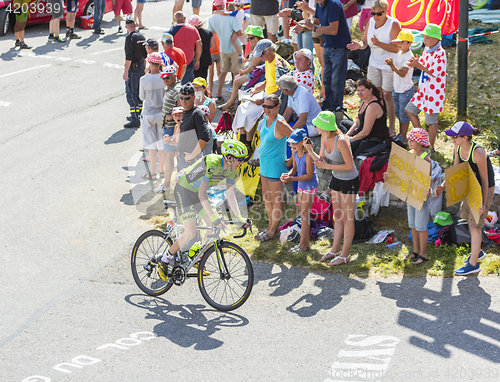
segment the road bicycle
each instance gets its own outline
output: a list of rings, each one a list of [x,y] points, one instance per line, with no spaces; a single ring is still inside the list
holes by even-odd
[[[254,276],[253,268],[250,258],[244,249],[234,243],[220,238],[221,228],[201,226],[197,226],[197,230],[208,230],[206,243],[192,256],[188,256],[186,252],[178,251],[169,263],[168,281],[164,281],[158,274],[158,265],[163,255],[173,244],[179,234],[179,229],[184,226],[176,224],[177,206],[175,202],[164,200],[166,209],[172,208],[175,212],[173,221],[167,222],[167,232],[156,230],[150,230],[140,235],[133,248],[131,258],[131,268],[135,282],[142,291],[151,296],[158,296],[167,292],[173,285],[182,286],[188,277],[197,277],[200,291],[206,302],[215,309],[222,311],[230,311],[238,308],[244,304],[250,295],[253,286]],[[243,227],[243,233],[232,237],[237,238],[245,236],[248,228]],[[233,224],[238,222],[224,220],[224,224]],[[251,232],[251,221],[247,220]],[[189,273],[194,267],[196,272]]]

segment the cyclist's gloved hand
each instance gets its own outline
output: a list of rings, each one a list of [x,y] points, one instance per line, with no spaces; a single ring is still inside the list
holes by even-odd
[[[224,223],[222,218],[218,218],[214,220],[212,220],[212,222],[213,226],[219,228],[223,229],[224,227]]]

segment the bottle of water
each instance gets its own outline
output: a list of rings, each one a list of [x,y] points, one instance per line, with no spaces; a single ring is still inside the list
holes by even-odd
[[[393,249],[399,248],[403,243],[400,241],[399,241],[386,245],[386,249],[390,250]]]
[[[197,242],[193,244],[188,253],[189,258],[193,258],[198,253],[201,248],[201,242]]]

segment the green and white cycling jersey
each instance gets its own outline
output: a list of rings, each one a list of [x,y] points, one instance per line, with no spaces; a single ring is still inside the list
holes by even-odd
[[[210,154],[199,159],[192,165],[182,170],[177,177],[177,183],[181,186],[193,192],[198,192],[202,181],[209,182],[210,186],[213,186],[218,184],[225,179],[227,184],[235,184],[235,180],[239,174],[237,169],[224,168],[223,155]]]

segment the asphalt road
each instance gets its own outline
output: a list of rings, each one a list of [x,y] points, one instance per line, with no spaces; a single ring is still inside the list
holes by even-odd
[[[150,381],[154,380],[211,381],[470,381],[500,379],[500,300],[498,278],[414,279],[410,278],[362,279],[316,273],[285,266],[255,263],[255,285],[250,299],[237,312],[224,314],[213,310],[203,301],[195,281],[189,279],[182,288],[174,287],[159,299],[145,296],[133,283],[129,263],[131,247],[139,234],[151,227],[146,215],[158,208],[159,197],[149,194],[152,185],[137,178],[145,171],[140,155],[141,138],[138,130],[122,128],[127,112],[122,75],[124,34],[119,35],[109,13],[103,25],[107,35],[97,38],[88,31],[77,30],[84,39],[57,46],[46,43],[47,24],[28,29],[26,41],[35,49],[18,54],[13,48],[13,33],[0,39],[0,163],[2,203],[0,225],[0,381]],[[146,37],[157,37],[169,26],[173,0],[145,5]],[[208,17],[209,3],[202,4],[202,18]]]

